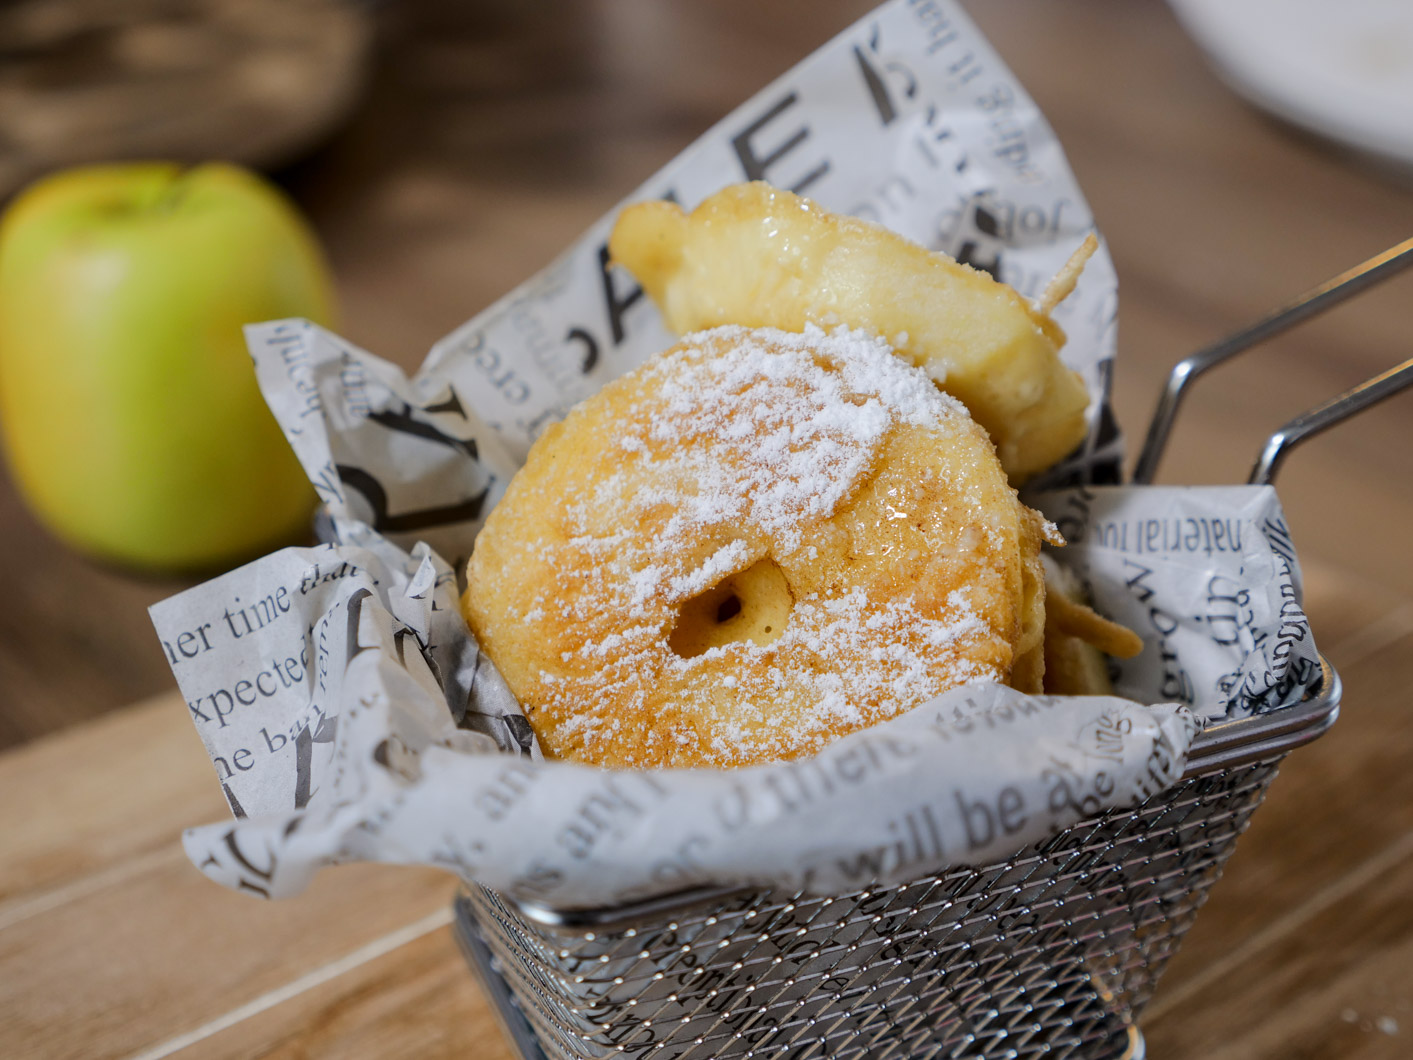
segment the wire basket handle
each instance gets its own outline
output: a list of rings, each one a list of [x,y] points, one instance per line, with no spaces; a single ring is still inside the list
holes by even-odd
[[[1284,458],[1294,446],[1357,413],[1413,385],[1413,357],[1402,363],[1301,414],[1288,422],[1268,438],[1248,480],[1252,484],[1270,483]]]
[[[1387,279],[1413,265],[1413,238],[1408,239],[1311,289],[1254,324],[1183,359],[1172,370],[1154,412],[1131,480],[1138,484],[1151,484],[1166,446],[1181,401],[1191,383],[1207,370],[1266,340],[1280,334]],[[1295,444],[1413,383],[1407,362],[1294,419],[1269,439],[1250,480],[1268,482],[1285,453]]]

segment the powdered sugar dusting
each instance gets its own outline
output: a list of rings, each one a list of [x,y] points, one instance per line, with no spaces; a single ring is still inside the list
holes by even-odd
[[[741,569],[749,553],[749,549],[744,541],[737,540],[731,542],[717,552],[700,567],[688,574],[670,579],[668,586],[669,594],[675,598],[687,598],[701,593],[710,588],[727,575]]]
[[[665,761],[684,748],[693,760],[729,765],[808,753],[841,733],[886,719],[958,683],[1004,679],[1011,654],[1007,638],[979,615],[968,588],[921,601],[904,586],[869,593],[861,585],[796,596],[783,633],[767,643],[738,640],[686,659],[666,644],[681,604],[766,558],[785,566],[793,553],[814,562],[827,522],[876,470],[884,443],[903,424],[936,433],[941,446],[960,430],[975,432],[964,409],[874,336],[844,328],[793,333],[732,327],[692,335],[624,380],[630,400],[614,409],[611,467],[565,508],[565,539],[540,545],[537,561],[564,573],[531,606],[553,613],[556,628],[583,631],[560,656],[561,668],[540,673],[539,702],[555,718],[558,742],[580,745],[579,757],[601,758],[591,750],[625,742],[657,748]]]
[[[729,327],[685,337],[682,346],[652,360],[641,370],[644,389],[653,393],[645,438],[628,428],[616,443],[627,455],[668,448],[663,477],[692,486],[656,496],[624,489],[637,475],[633,465],[601,484],[599,497],[644,508],[656,503],[671,504],[677,511],[657,551],[668,552],[692,526],[739,522],[759,527],[787,552],[799,544],[801,519],[828,517],[872,465],[883,437],[898,422],[923,427],[949,415],[967,416],[964,407],[932,386],[925,376],[899,359],[885,342],[867,333],[840,327],[830,333],[810,324],[803,333]],[[640,603],[654,588],[649,572],[640,572],[633,597]]]
[[[560,727],[560,735],[588,743],[641,737],[640,722],[645,713],[654,717],[659,742],[693,745],[699,755],[721,767],[815,752],[838,735],[890,718],[948,688],[972,682],[1004,680],[1003,669],[978,660],[999,638],[976,613],[966,592],[952,593],[940,617],[923,617],[910,596],[878,605],[858,589],[833,598],[811,596],[797,602],[784,636],[766,647],[740,641],[687,660],[663,651],[652,631],[637,629],[613,638],[611,654],[602,643],[585,645],[582,654],[602,664],[595,678],[596,693],[620,704],[611,714],[579,712]],[[663,677],[678,689],[670,712],[655,712],[653,702]],[[677,725],[679,717],[698,720]]]

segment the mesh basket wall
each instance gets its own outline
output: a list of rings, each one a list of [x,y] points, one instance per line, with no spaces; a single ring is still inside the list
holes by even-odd
[[[662,1058],[870,1058],[1117,1058],[1131,1053],[1131,1028],[1275,774],[1280,757],[1195,777],[1135,808],[1084,821],[1000,864],[834,897],[746,893],[605,930],[575,931],[532,923],[487,889],[472,885],[461,900],[544,1053],[552,1060],[622,1056]]]

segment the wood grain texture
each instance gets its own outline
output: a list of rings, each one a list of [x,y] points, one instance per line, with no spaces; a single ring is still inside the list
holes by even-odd
[[[478,1060],[517,1060],[471,977],[448,926],[398,950],[200,1042],[179,1054],[185,1060],[247,1060],[275,1055],[343,1057],[413,1056],[433,1060],[456,1058]]]
[[[1371,652],[1330,656],[1345,686],[1341,718],[1332,731],[1309,747],[1299,749],[1288,758],[1226,869],[1222,883],[1168,971],[1157,996],[1160,1009],[1165,991],[1180,990],[1189,979],[1198,977],[1230,951],[1234,940],[1248,939],[1413,832],[1413,773],[1406,767],[1413,744],[1413,711],[1409,710],[1407,682],[1413,673],[1413,629],[1405,627],[1403,635]],[[1329,587],[1312,594],[1312,607],[1327,601],[1331,617],[1344,610],[1350,625],[1326,626],[1337,646],[1352,631],[1366,629],[1394,611],[1363,608],[1368,597],[1334,593]]]
[[[381,8],[380,48],[361,111],[325,148],[282,176],[327,243],[345,307],[343,330],[350,339],[412,370],[431,343],[552,259],[573,237],[730,109],[872,6],[871,0],[822,0],[801,20],[790,6],[697,0],[668,7],[639,0],[460,6],[407,0]],[[969,11],[1040,104],[1062,141],[1117,262],[1123,302],[1115,407],[1132,432],[1145,422],[1168,366],[1179,357],[1413,231],[1413,189],[1257,115],[1225,90],[1161,4],[1119,0],[987,0]],[[170,675],[143,612],[190,580],[143,582],[91,565],[51,539],[29,516],[0,471],[0,579],[12,604],[0,613],[0,746],[12,745],[170,688]],[[1409,277],[1404,277],[1200,381],[1162,472],[1164,482],[1222,482],[1243,480],[1267,432],[1290,415],[1407,356]],[[1282,472],[1282,494],[1300,551],[1413,596],[1413,572],[1402,542],[1413,508],[1401,455],[1413,441],[1406,394],[1312,444]]]
[[[1246,1034],[1255,1022],[1283,1023],[1308,1005],[1302,990],[1284,997],[1264,990],[1271,952],[1297,952],[1310,976],[1309,990],[1367,976],[1363,958],[1389,963],[1360,933],[1369,919],[1387,914],[1393,932],[1404,914],[1383,904],[1401,904],[1382,889],[1388,876],[1413,857],[1413,781],[1406,764],[1413,745],[1413,717],[1402,689],[1413,675],[1413,635],[1408,635],[1349,669],[1343,717],[1325,738],[1291,754],[1227,867],[1223,877],[1161,983],[1143,1027],[1154,1034],[1154,1056],[1207,1056],[1221,1034]],[[1366,996],[1356,1008],[1372,1018],[1398,1018],[1413,1002],[1413,963],[1392,965],[1379,993]],[[1290,1026],[1286,1037],[1244,1055],[1270,1057],[1343,1054],[1304,1051],[1308,1029]],[[1413,1014],[1407,1014],[1401,1037],[1381,1056],[1407,1056],[1413,1037]],[[1213,1013],[1208,999],[1225,995],[1242,996],[1244,1004]]]
[[[49,737],[6,755],[0,785],[0,924],[26,902],[150,857],[175,855],[181,829],[228,812],[218,787],[211,784],[212,771],[194,727],[186,723],[186,706],[175,692],[116,716],[107,716],[64,737]]]
[[[178,698],[170,697],[0,756],[0,856],[7,898],[0,902],[0,1055],[122,1057],[135,1055],[368,1057],[398,1055],[510,1057],[444,925],[453,881],[431,870],[354,866],[324,872],[299,899],[267,904],[214,887],[187,864],[176,844],[179,828],[223,815],[218,789]],[[1329,735],[1292,755],[1156,996],[1150,1028],[1156,1055],[1197,1058],[1230,1047],[1232,1057],[1342,1056],[1405,1056],[1413,1001],[1413,922],[1408,922],[1406,878],[1413,860],[1413,784],[1404,765],[1413,745],[1406,690],[1413,677],[1413,627],[1391,638],[1378,631],[1399,629],[1401,597],[1369,591],[1333,569],[1315,569],[1310,575],[1310,599],[1326,616],[1330,643],[1347,645],[1345,715]],[[27,797],[42,782],[69,797],[49,812]],[[1232,998],[1232,983],[1243,983],[1240,1004]]]
[[[455,881],[439,871],[359,865],[328,870],[302,896],[268,904],[213,886],[178,853],[127,877],[0,929],[0,1038],[11,1056],[124,1057],[195,1028],[432,914],[442,913],[450,903]]]
[[[1225,970],[1226,975],[1186,998],[1183,1005],[1144,1025],[1152,1056],[1238,1060],[1270,1057],[1336,1060],[1407,1060],[1413,1035],[1413,996],[1408,973],[1413,966],[1413,904],[1406,899],[1413,890],[1413,847],[1404,844],[1402,858],[1364,882],[1358,890]]]

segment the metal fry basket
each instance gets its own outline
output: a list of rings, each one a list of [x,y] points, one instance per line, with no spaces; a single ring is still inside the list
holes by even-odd
[[[1138,1060],[1145,1050],[1135,1023],[1287,753],[1322,734],[1337,717],[1341,691],[1337,674],[1324,662],[1321,683],[1303,702],[1285,709],[1211,725],[1196,739],[1180,783],[1138,806],[1085,820],[1001,863],[830,897],[722,888],[700,889],[608,909],[565,911],[513,901],[474,883],[456,901],[458,938],[523,1060],[576,1060],[605,1057],[908,1060],[942,1057],[1022,1060],[1071,1057]],[[1174,369],[1138,462],[1137,481],[1150,481],[1185,387],[1200,372],[1413,263],[1412,239],[1293,301],[1260,323],[1187,359]],[[1292,420],[1268,442],[1251,480],[1267,482],[1289,447],[1413,382],[1413,359]]]

